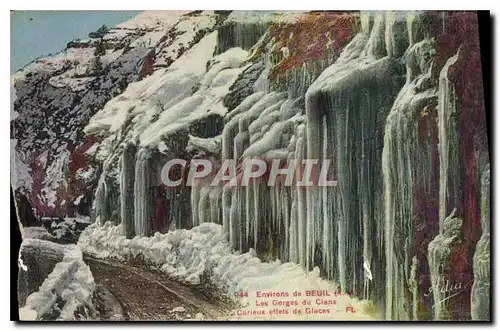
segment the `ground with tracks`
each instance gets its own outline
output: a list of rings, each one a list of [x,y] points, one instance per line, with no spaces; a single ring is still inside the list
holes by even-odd
[[[101,320],[129,320],[138,321],[142,320],[171,321],[196,319],[211,320],[223,320],[227,318],[231,309],[231,304],[216,298],[208,291],[199,286],[194,287],[181,284],[165,275],[144,266],[125,264],[119,262],[98,260],[87,256],[85,260],[90,267],[96,283],[96,292],[95,301]]]

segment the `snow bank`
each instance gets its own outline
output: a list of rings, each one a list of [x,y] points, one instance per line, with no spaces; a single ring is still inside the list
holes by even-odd
[[[204,223],[190,230],[180,229],[163,234],[157,233],[151,237],[136,237],[127,240],[122,234],[121,225],[115,226],[108,222],[103,226],[91,225],[83,232],[78,243],[82,251],[101,259],[114,259],[125,261],[132,258],[141,259],[180,281],[190,284],[200,284],[202,277],[236,302],[244,306],[245,311],[253,310],[256,303],[254,295],[258,291],[287,292],[302,291],[318,289],[335,292],[337,286],[319,277],[319,269],[315,268],[312,272],[307,273],[299,265],[292,263],[282,263],[278,260],[268,263],[261,262],[253,249],[243,254],[233,252],[220,225],[213,223]],[[346,314],[344,309],[341,313],[334,311],[329,315],[317,314],[266,316],[242,316],[234,311],[232,319],[323,319],[330,320],[361,319],[375,319],[364,312],[371,305],[345,295],[340,295],[336,298],[338,307],[353,306],[357,314]],[[248,292],[248,297],[237,297],[235,293]],[[314,298],[308,298],[312,300],[311,307],[315,306]]]
[[[23,241],[23,246],[31,246],[41,250],[53,253],[54,255],[63,254],[62,262],[57,263],[51,273],[50,273],[36,292],[32,293],[27,297],[25,306],[19,309],[21,319],[26,318],[40,320],[68,320],[81,319],[86,317],[90,314],[92,307],[91,299],[94,291],[95,285],[90,269],[83,261],[81,249],[74,245],[61,245],[37,239],[28,239]]]

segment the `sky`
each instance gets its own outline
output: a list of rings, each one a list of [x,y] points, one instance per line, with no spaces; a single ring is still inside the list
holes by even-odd
[[[65,48],[67,43],[76,38],[87,38],[89,32],[95,31],[104,24],[111,27],[128,20],[136,15],[141,11],[11,11],[11,57],[10,64],[12,73],[21,68],[38,57],[52,53],[56,53]]]

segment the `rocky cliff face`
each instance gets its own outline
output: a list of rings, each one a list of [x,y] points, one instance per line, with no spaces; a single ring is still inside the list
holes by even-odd
[[[296,262],[308,270],[318,265],[323,276],[339,284],[342,290],[376,302],[386,319],[485,319],[482,308],[489,305],[489,165],[476,13],[466,12],[382,12],[378,13],[338,12],[278,13],[196,11],[189,13],[143,13],[97,39],[70,42],[66,51],[34,62],[12,77],[17,99],[13,107],[19,116],[13,121],[18,192],[26,197],[37,215],[91,214],[94,221],[121,223],[127,237],[146,236],[176,228],[189,228],[204,222],[221,223],[235,250],[256,249],[262,258]],[[192,186],[165,187],[161,181],[163,164],[175,158],[189,160],[202,157],[219,165],[226,160],[252,157],[283,164],[293,160],[314,159],[331,162],[327,178],[339,181],[337,187],[301,187],[295,178],[291,186],[281,185],[269,186],[260,179],[252,179],[248,186],[209,186],[211,177]],[[182,178],[182,170],[176,169],[170,176]]]

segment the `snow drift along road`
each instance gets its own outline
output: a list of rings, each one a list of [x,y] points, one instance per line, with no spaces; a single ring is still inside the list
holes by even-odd
[[[257,291],[287,292],[311,290],[327,290],[334,292],[337,286],[319,277],[319,269],[315,268],[312,272],[307,273],[296,263],[282,263],[278,260],[269,263],[261,262],[253,249],[246,253],[233,252],[222,230],[222,226],[214,223],[204,223],[190,230],[180,229],[163,234],[157,233],[151,237],[136,237],[127,240],[123,234],[121,226],[114,226],[108,221],[104,226],[90,225],[81,235],[78,244],[83,252],[101,259],[116,259],[124,262],[131,258],[140,258],[172,277],[189,284],[200,284],[205,279],[232,299],[244,306],[247,311],[252,309],[256,302],[252,295]],[[282,319],[290,316],[290,319],[327,319],[332,320],[361,319],[376,319],[364,312],[371,304],[365,301],[360,301],[343,294],[336,298],[338,307],[353,306],[357,314],[346,314],[343,309],[339,314],[335,311],[328,315],[318,315],[312,314],[299,316],[291,315],[278,317]],[[234,295],[238,292],[248,292],[250,296],[238,298]],[[274,318],[269,316],[244,316],[244,318]],[[311,307],[319,307],[312,298]]]

